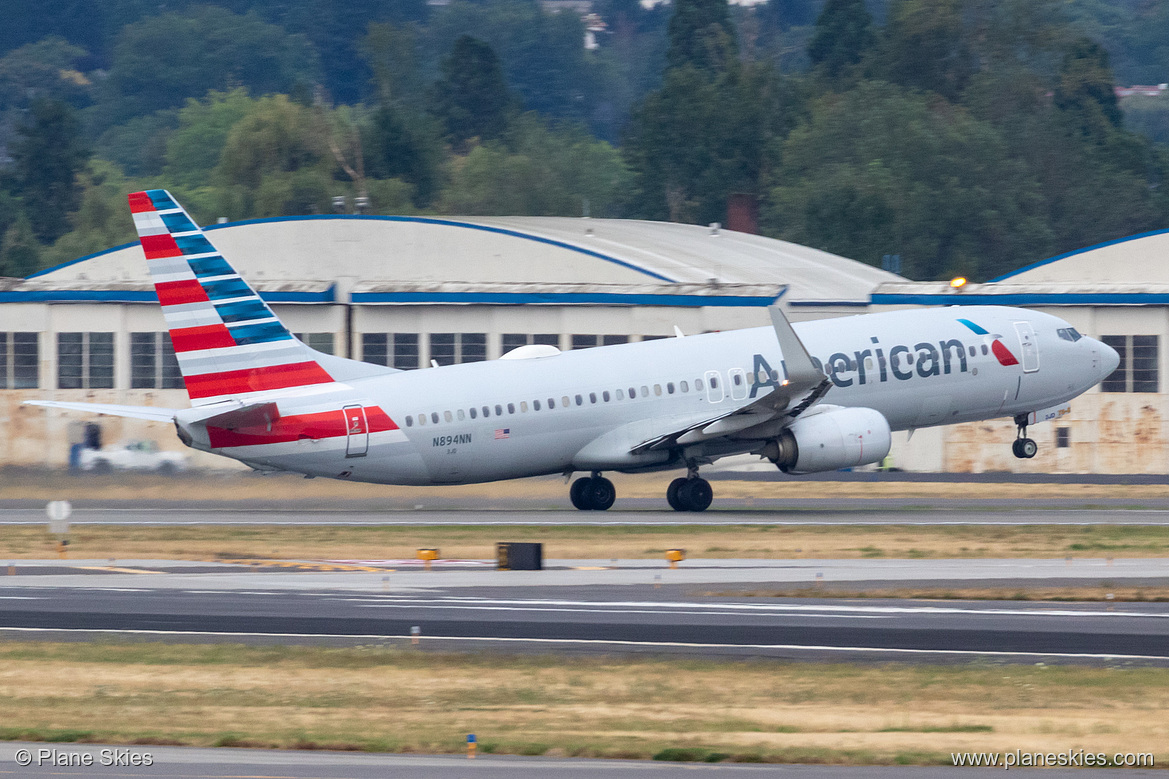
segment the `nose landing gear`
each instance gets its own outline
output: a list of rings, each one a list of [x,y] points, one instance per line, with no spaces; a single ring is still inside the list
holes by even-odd
[[[1029,459],[1036,456],[1038,449],[1038,444],[1026,435],[1027,429],[1027,414],[1019,414],[1014,418],[1017,428],[1017,436],[1015,440],[1012,444],[1012,452],[1017,458],[1024,459]]]
[[[713,497],[713,491],[710,483],[699,477],[696,468],[690,468],[687,478],[679,478],[672,481],[667,490],[667,500],[671,508],[677,511],[685,511],[700,512],[706,510],[711,504]]]
[[[591,477],[583,477],[576,480],[570,488],[570,499],[576,509],[583,510],[592,510],[603,511],[609,509],[615,501],[615,488],[611,481],[601,476],[599,472],[594,472]]]

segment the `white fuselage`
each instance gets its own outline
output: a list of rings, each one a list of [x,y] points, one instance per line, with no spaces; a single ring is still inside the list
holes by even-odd
[[[744,407],[776,388],[766,369],[782,374],[785,368],[774,328],[766,327],[596,348],[527,359],[509,359],[398,373],[270,394],[283,417],[340,412],[344,406],[378,407],[393,421],[390,429],[354,422],[348,435],[215,447],[197,438],[192,445],[263,467],[359,481],[399,484],[458,484],[573,471],[638,470],[678,466],[663,453],[640,459],[627,455],[631,447],[663,433]],[[1016,308],[976,306],[880,313],[803,323],[794,327],[813,359],[822,365],[833,384],[822,403],[876,409],[898,430],[1009,416],[1043,409],[1068,401],[1100,381],[1115,366],[1095,339],[1066,340],[1056,333],[1068,323],[1049,315]],[[688,454],[703,461],[760,449],[761,439],[731,436],[703,444]],[[1009,358],[996,357],[996,339]]]

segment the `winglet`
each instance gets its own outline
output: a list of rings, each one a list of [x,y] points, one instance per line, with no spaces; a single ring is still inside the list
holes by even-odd
[[[786,369],[787,380],[793,384],[813,387],[819,385],[825,378],[823,372],[817,369],[810,355],[782,311],[779,306],[770,306],[769,310]]]

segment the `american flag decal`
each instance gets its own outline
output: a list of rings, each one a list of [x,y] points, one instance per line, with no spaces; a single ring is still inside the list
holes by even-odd
[[[510,428],[506,428],[502,429],[496,429],[494,433],[494,440],[508,439],[510,436]]]

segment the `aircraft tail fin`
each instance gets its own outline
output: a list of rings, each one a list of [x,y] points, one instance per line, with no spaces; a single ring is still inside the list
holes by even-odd
[[[272,390],[331,383],[335,379],[321,364],[328,359],[295,338],[248,283],[232,268],[185,211],[165,189],[136,192],[127,196],[134,221],[192,405],[198,406]]]

